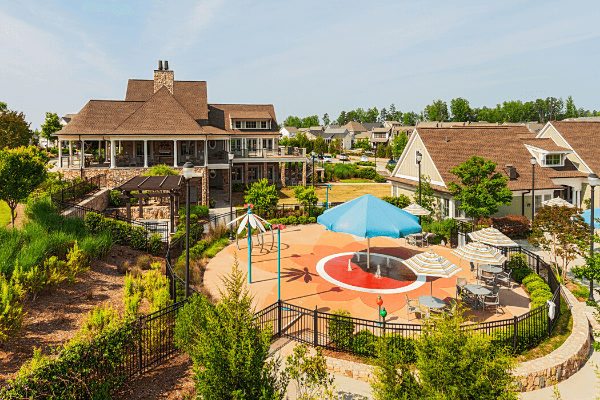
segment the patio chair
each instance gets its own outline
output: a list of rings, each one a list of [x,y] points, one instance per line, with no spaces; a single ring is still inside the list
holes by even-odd
[[[128,156],[128,161],[127,159],[128,166],[132,166],[135,167],[137,163],[136,160],[136,158],[132,156]]]
[[[462,290],[460,294],[460,298],[462,302],[469,306],[471,309],[475,309],[477,305],[477,297],[466,290]]]
[[[456,293],[455,298],[457,299],[464,289],[464,287],[467,283],[467,279],[465,278],[456,278]]]
[[[406,240],[408,244],[413,246],[417,246],[416,239],[416,238],[413,234],[406,236]]]
[[[475,273],[477,277],[477,271],[473,262],[470,262],[470,268],[471,278],[474,272]]]
[[[493,274],[489,272],[478,269],[478,281],[480,280],[488,285],[492,285],[494,282],[494,274]]]
[[[456,300],[452,299],[450,300],[450,304],[443,309],[444,315],[452,317],[456,314],[456,310],[458,306],[458,302]]]
[[[496,314],[499,307],[500,307],[499,296],[499,286],[495,285],[494,286],[492,292],[492,294],[484,296],[483,297],[483,302],[484,312],[486,308],[494,307],[495,309],[495,314]]]
[[[412,299],[414,300],[409,299],[408,294],[406,294],[407,306],[407,320],[409,320],[409,314],[412,313],[417,313],[417,312],[422,315],[423,313],[420,304],[417,299]]]
[[[496,281],[504,283],[507,287],[512,288],[511,278],[512,274],[512,270],[507,272],[502,272],[496,275]]]

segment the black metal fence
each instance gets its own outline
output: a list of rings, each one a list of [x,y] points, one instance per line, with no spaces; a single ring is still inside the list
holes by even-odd
[[[89,178],[86,177],[85,180],[55,192],[51,194],[51,199],[62,207],[74,202],[76,200],[80,201],[90,196],[98,191],[102,187],[106,186],[106,175],[102,174]]]

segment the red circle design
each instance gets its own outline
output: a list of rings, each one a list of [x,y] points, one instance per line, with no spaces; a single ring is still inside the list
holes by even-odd
[[[394,289],[408,286],[416,281],[416,276],[407,266],[401,266],[407,270],[407,272],[400,274],[401,280],[386,276],[386,270],[385,265],[381,265],[381,278],[374,277],[377,270],[377,265],[371,265],[370,271],[366,271],[354,263],[350,264],[352,271],[348,271],[348,261],[352,259],[352,255],[341,255],[327,261],[324,266],[324,270],[329,276],[337,281],[353,286],[370,289]]]

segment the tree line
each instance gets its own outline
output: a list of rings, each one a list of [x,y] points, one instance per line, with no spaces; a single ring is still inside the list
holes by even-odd
[[[28,145],[35,135],[47,138],[47,142],[54,141],[58,138],[53,134],[62,129],[62,125],[60,124],[58,114],[46,111],[46,118],[40,133],[38,130],[32,131],[30,128],[30,123],[26,121],[24,113],[14,110],[9,109],[7,103],[0,101],[0,149],[7,147],[10,148],[15,148]]]
[[[600,111],[581,108],[577,108],[571,96],[566,99],[551,97],[524,102],[517,100],[506,101],[493,107],[478,107],[472,108],[468,100],[462,97],[451,99],[449,107],[446,101],[440,100],[434,100],[419,113],[412,111],[403,112],[397,109],[393,103],[387,108],[383,108],[379,111],[376,107],[364,109],[360,108],[346,112],[342,111],[337,119],[332,120],[326,112],[321,120],[316,114],[303,118],[295,116],[288,116],[281,126],[293,126],[297,128],[308,128],[312,126],[325,125],[335,124],[342,126],[349,122],[354,121],[361,123],[381,123],[385,121],[397,121],[408,126],[413,126],[420,122],[430,121],[447,122],[468,122],[485,121],[493,123],[537,121],[543,123],[554,120],[562,120],[569,118],[600,116]]]

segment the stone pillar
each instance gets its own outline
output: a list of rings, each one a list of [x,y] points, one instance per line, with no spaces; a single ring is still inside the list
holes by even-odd
[[[205,138],[204,143],[204,166],[207,167],[208,165],[208,147],[207,142],[208,142],[207,138]]]
[[[230,176],[229,169],[225,170],[222,170],[222,174],[223,186],[225,193],[226,197],[226,201],[229,202],[230,200],[230,183],[229,185]]]
[[[148,147],[147,142],[149,142],[145,139],[143,140],[144,160],[144,168],[148,168]]]
[[[80,153],[81,154],[80,163],[81,163],[80,166],[81,169],[85,168],[84,155],[85,157],[84,149],[85,145],[83,144],[85,143],[84,140],[81,140],[80,142],[81,146]]]
[[[209,179],[210,179],[208,167],[204,167],[203,171],[202,184],[202,204],[206,206],[210,205],[209,204]]]
[[[263,177],[264,179],[268,179],[268,169],[267,164],[265,161],[263,164]]]
[[[304,161],[302,164],[302,185],[305,186],[307,185],[307,175],[306,177],[307,171],[306,164]],[[314,170],[313,173],[314,175]]]
[[[281,185],[284,187],[286,187],[286,172],[285,174],[286,168],[286,163],[284,162],[281,163]]]
[[[62,168],[62,140],[59,139],[58,142],[58,167],[61,168]]]
[[[178,155],[177,140],[175,139],[173,140],[174,146],[173,144],[174,150],[174,165],[173,165],[175,168],[178,167]]]
[[[70,167],[72,163],[73,152],[72,145],[72,140],[69,140],[69,156],[68,163],[67,167]]]
[[[106,141],[105,139],[105,145],[104,158],[105,162],[109,162],[107,161],[111,158],[109,158],[109,141]]]
[[[115,140],[111,140],[110,143],[110,168],[113,169],[116,167],[116,155]]]
[[[248,163],[245,163],[244,166],[244,184],[247,185],[249,184],[248,179],[249,181],[249,168]]]

